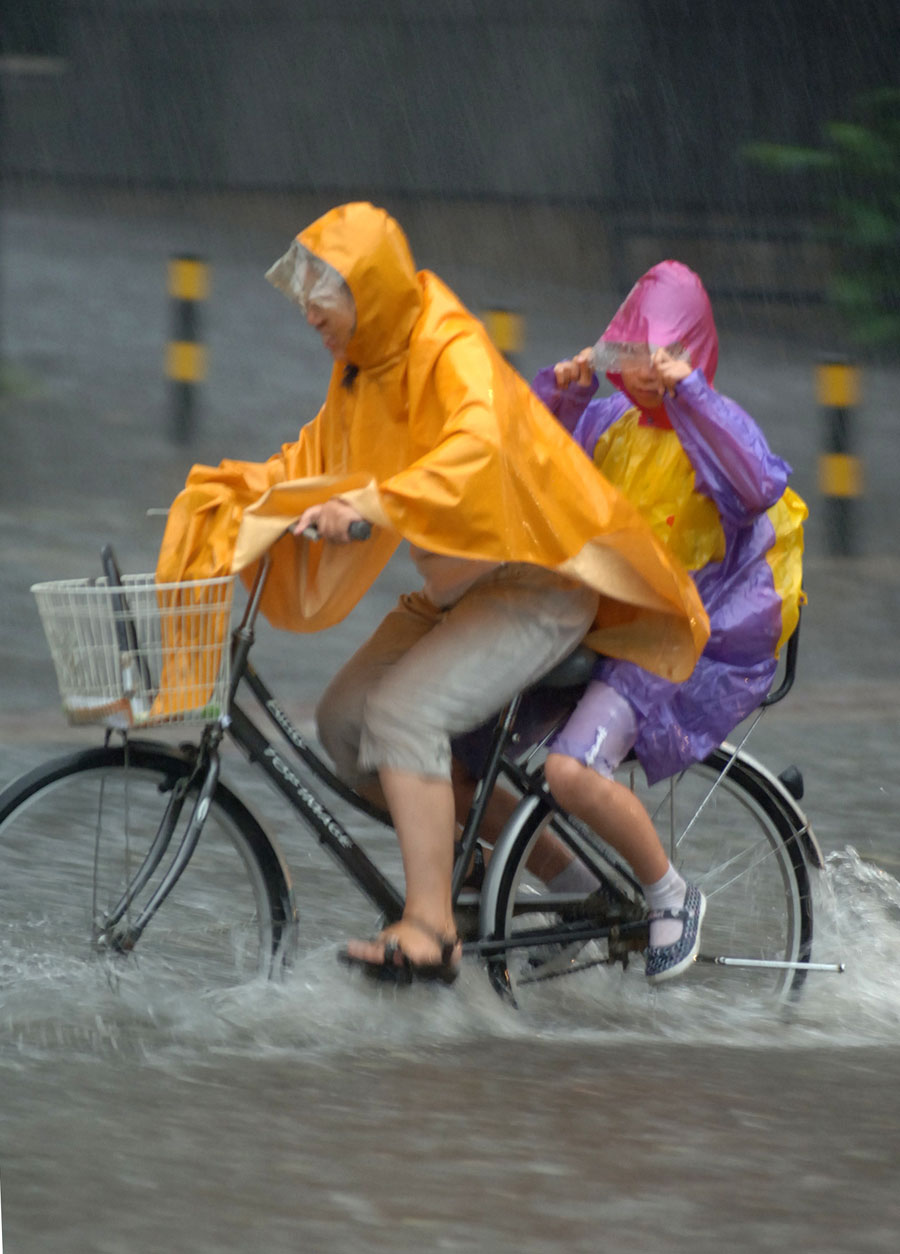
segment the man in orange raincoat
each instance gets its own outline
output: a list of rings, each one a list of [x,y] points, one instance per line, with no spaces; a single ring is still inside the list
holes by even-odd
[[[301,308],[335,361],[324,406],[295,442],[264,464],[224,462],[217,468],[195,467],[171,510],[156,575],[167,582],[248,569],[269,546],[274,561],[261,609],[274,625],[300,631],[326,628],[344,617],[372,583],[402,538],[408,541],[425,586],[400,602],[330,685],[318,707],[319,734],[343,777],[370,796],[380,791],[391,813],[402,851],[407,890],[404,917],[373,942],[351,942],[344,957],[378,973],[453,981],[460,965],[450,897],[455,818],[450,772],[450,738],[483,722],[518,690],[543,675],[584,638],[608,656],[625,658],[676,681],[689,675],[706,641],[709,623],[689,576],[665,552],[637,511],[607,482],[491,344],[485,330],[435,275],[416,271],[403,231],[385,211],[359,202],[334,208],[301,233],[266,277]],[[374,525],[370,540],[349,544],[351,525],[361,519]],[[324,544],[300,534],[314,523]]]

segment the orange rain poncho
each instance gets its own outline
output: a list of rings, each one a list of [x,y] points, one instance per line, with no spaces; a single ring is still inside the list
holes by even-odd
[[[589,643],[607,655],[629,659],[676,681],[689,675],[708,635],[708,619],[688,574],[668,556],[638,512],[608,483],[493,346],[484,328],[434,274],[416,271],[404,234],[389,214],[364,202],[334,208],[296,237],[301,248],[330,264],[346,282],[355,301],[357,321],[343,361],[335,363],[324,405],[298,438],[265,463],[224,461],[217,467],[195,466],[171,508],[156,573],[160,582],[192,579],[232,572],[250,573],[259,555],[272,546],[273,565],[262,603],[263,614],[277,627],[303,632],[326,628],[340,621],[364,595],[402,538],[433,553],[493,561],[523,561],[559,571],[599,591],[599,612]],[[336,546],[283,535],[307,507],[340,495],[376,526],[369,541]],[[351,381],[344,376],[347,362],[358,369]]]

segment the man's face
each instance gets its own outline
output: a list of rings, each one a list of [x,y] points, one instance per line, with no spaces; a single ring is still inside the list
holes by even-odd
[[[343,359],[355,329],[356,315],[354,303],[349,293],[343,293],[332,303],[320,304],[314,300],[308,302],[306,309],[306,320],[319,334],[324,346],[335,359]]]

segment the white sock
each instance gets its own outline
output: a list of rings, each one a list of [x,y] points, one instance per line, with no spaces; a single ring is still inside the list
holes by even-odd
[[[642,886],[649,910],[670,909],[680,909],[684,904],[687,886],[685,882],[671,864],[665,874],[656,882]],[[664,947],[675,943],[681,936],[684,925],[681,919],[665,919],[650,924],[650,946],[655,947]]]
[[[600,886],[600,882],[578,857],[573,857],[569,864],[558,874],[548,882],[547,887],[551,892],[564,893],[577,893],[586,895],[594,891]]]

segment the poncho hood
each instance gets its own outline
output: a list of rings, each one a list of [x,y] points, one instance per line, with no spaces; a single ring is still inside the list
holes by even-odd
[[[347,361],[361,369],[371,369],[387,363],[408,349],[411,332],[422,310],[423,298],[413,258],[403,231],[385,211],[363,202],[343,205],[323,216],[296,237],[300,245],[332,266],[348,285],[356,307],[356,327],[346,352]]]
[[[709,298],[699,276],[687,266],[675,260],[665,260],[655,265],[638,279],[598,342],[595,352],[598,367],[602,367],[604,360],[614,362],[621,351],[679,347],[688,357],[692,366],[701,370],[709,384],[713,385],[718,359],[718,340]],[[613,365],[607,372],[607,377],[617,389],[627,394],[620,371]]]

